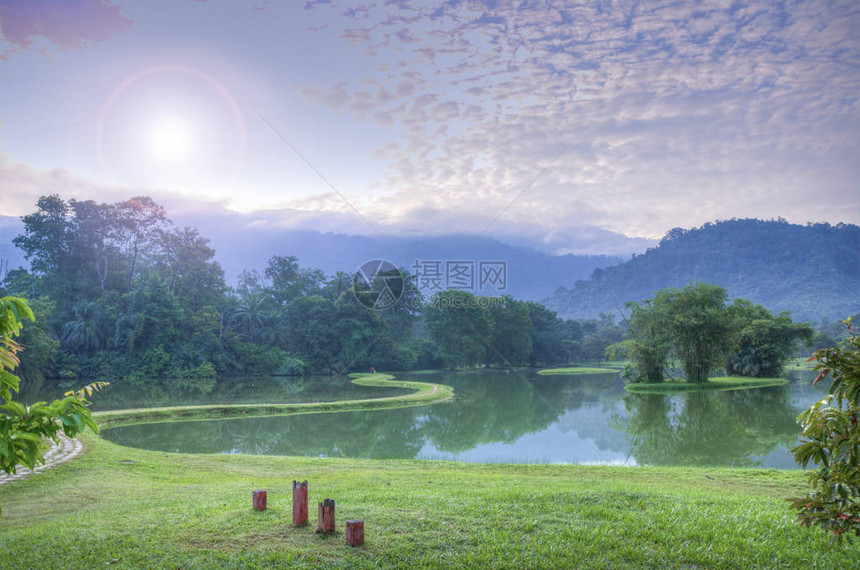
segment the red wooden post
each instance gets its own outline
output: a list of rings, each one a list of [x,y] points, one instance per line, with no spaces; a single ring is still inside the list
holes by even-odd
[[[261,511],[267,509],[267,494],[266,490],[254,490],[253,493],[253,508]]]
[[[335,532],[335,501],[331,499],[324,499],[324,502],[318,504],[318,527],[315,533],[330,533]]]
[[[346,543],[350,546],[356,547],[361,546],[364,542],[364,524],[363,520],[346,520]]]
[[[301,482],[293,481],[292,491],[293,493],[293,524],[297,526],[305,526],[308,522],[308,515],[309,511],[308,504],[308,481]]]

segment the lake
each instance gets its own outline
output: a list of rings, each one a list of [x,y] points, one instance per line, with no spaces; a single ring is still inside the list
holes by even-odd
[[[407,458],[484,462],[755,467],[790,469],[797,467],[788,451],[796,442],[801,430],[794,419],[803,410],[826,394],[825,386],[811,387],[812,372],[792,372],[787,386],[748,390],[670,395],[628,395],[616,373],[573,376],[541,376],[531,371],[496,371],[442,372],[423,375],[398,374],[400,378],[439,382],[453,386],[457,395],[453,402],[404,409],[132,425],[103,430],[102,437],[118,444],[153,450],[188,453],[229,453],[386,459]],[[92,397],[94,409],[212,403],[298,402],[393,395],[403,391],[353,386],[345,378],[267,379],[224,379],[204,389],[166,392],[156,386],[128,390],[117,384]]]

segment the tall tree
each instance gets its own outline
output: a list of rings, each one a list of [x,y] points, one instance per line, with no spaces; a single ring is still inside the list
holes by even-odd
[[[488,304],[487,313],[490,325],[490,335],[487,343],[486,360],[486,365],[521,366],[526,364],[533,350],[532,339],[533,326],[529,314],[529,307],[526,303],[514,300],[510,295],[499,298],[487,298]]]
[[[61,307],[72,304],[77,296],[73,289],[77,279],[75,275],[79,269],[71,261],[71,248],[70,239],[72,235],[71,211],[67,203],[57,195],[49,195],[38,198],[36,212],[22,217],[24,233],[13,239],[13,243],[24,251],[25,257],[30,263],[32,272],[40,277],[41,294],[46,294],[60,303]]]
[[[271,284],[267,291],[274,303],[282,307],[298,297],[303,296],[320,294],[322,285],[326,276],[320,271],[300,267],[297,258],[293,256],[276,256],[271,257],[265,270],[265,276]]]
[[[665,307],[669,333],[671,334],[677,355],[680,360],[688,382],[705,383],[711,370],[724,364],[726,358],[736,345],[736,334],[731,317],[726,310],[727,292],[721,287],[704,283],[695,283],[680,289],[666,289],[657,293],[654,302],[655,306]]]
[[[528,363],[533,367],[543,364],[548,365],[566,362],[568,357],[568,351],[565,345],[565,334],[563,322],[557,316],[555,312],[548,309],[541,304],[533,302],[526,302],[531,323],[531,342],[532,348]],[[578,327],[578,323],[573,323]]]
[[[72,234],[72,246],[81,262],[90,267],[100,291],[105,290],[112,258],[116,256],[116,247],[113,242],[119,231],[119,220],[116,207],[108,204],[98,204],[92,200],[78,201],[73,199],[68,203],[73,213]]]
[[[813,330],[807,323],[793,323],[788,313],[783,312],[774,316],[765,308],[743,299],[735,299],[733,304],[729,306],[728,310],[739,332],[739,349],[727,358],[726,367],[728,373],[756,377],[775,377],[781,374],[784,366],[796,349],[799,341],[812,342]]]
[[[637,303],[627,303],[631,312],[628,322],[628,334],[630,338],[625,343],[628,350],[628,357],[633,363],[636,370],[634,380],[638,382],[658,383],[664,381],[664,372],[668,358],[672,350],[672,338],[670,334],[670,323],[667,308],[664,303],[654,303],[649,299],[641,304]]]
[[[479,298],[465,291],[455,290],[447,290],[434,295],[424,307],[424,318],[426,327],[431,337],[439,347],[441,356],[450,367],[464,366],[472,367],[485,361],[485,346],[490,336],[491,324],[486,311],[482,308]]]
[[[217,305],[226,290],[223,271],[218,263],[213,260],[215,252],[209,245],[209,239],[202,237],[196,229],[185,227],[161,232],[159,238],[159,254],[156,260],[156,266],[164,276],[168,292],[188,303],[196,309],[205,305]]]
[[[161,231],[168,225],[169,221],[166,217],[166,210],[150,198],[145,196],[139,196],[120,203],[116,206],[119,218],[119,230],[117,235],[125,250],[128,264],[126,291],[131,293],[133,280],[137,273],[140,258],[152,253]]]

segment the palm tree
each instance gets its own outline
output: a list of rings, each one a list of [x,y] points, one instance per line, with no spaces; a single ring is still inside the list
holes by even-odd
[[[288,344],[288,332],[285,320],[278,315],[261,315],[261,327],[259,331],[259,339],[263,345],[282,349],[286,349]]]
[[[74,320],[67,322],[63,327],[63,335],[62,342],[64,346],[73,352],[80,353],[91,353],[103,347],[107,338],[107,322],[101,306],[97,302],[83,302],[79,303],[73,307]]]
[[[233,315],[233,322],[238,325],[243,331],[249,335],[252,341],[256,340],[260,330],[263,326],[266,315],[264,313],[267,297],[264,293],[249,293],[243,296]]]

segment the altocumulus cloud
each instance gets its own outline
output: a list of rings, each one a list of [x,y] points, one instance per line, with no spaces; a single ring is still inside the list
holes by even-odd
[[[33,49],[46,53],[50,48],[63,50],[81,48],[104,41],[114,34],[128,29],[132,24],[131,20],[122,15],[120,7],[112,4],[109,0],[3,0],[0,4],[0,37],[2,41],[13,46],[4,51],[2,57],[9,57],[14,51]]]
[[[860,217],[856,181],[860,175],[858,101],[860,90],[860,15],[854,2],[625,2],[572,5],[567,2],[401,2],[357,9],[334,3],[307,3],[307,12],[326,24],[314,28],[362,50],[372,69],[359,80],[301,87],[307,99],[391,128],[397,140],[376,150],[387,166],[383,183],[391,193],[383,203],[366,206],[414,222],[418,212],[457,209],[453,217],[487,220],[506,209],[529,183],[537,179],[493,227],[504,233],[504,224],[534,224],[556,231],[574,225],[591,224],[632,235],[658,237],[672,226],[691,226],[718,218],[748,216],[857,221]],[[540,174],[569,145],[560,158]]]

